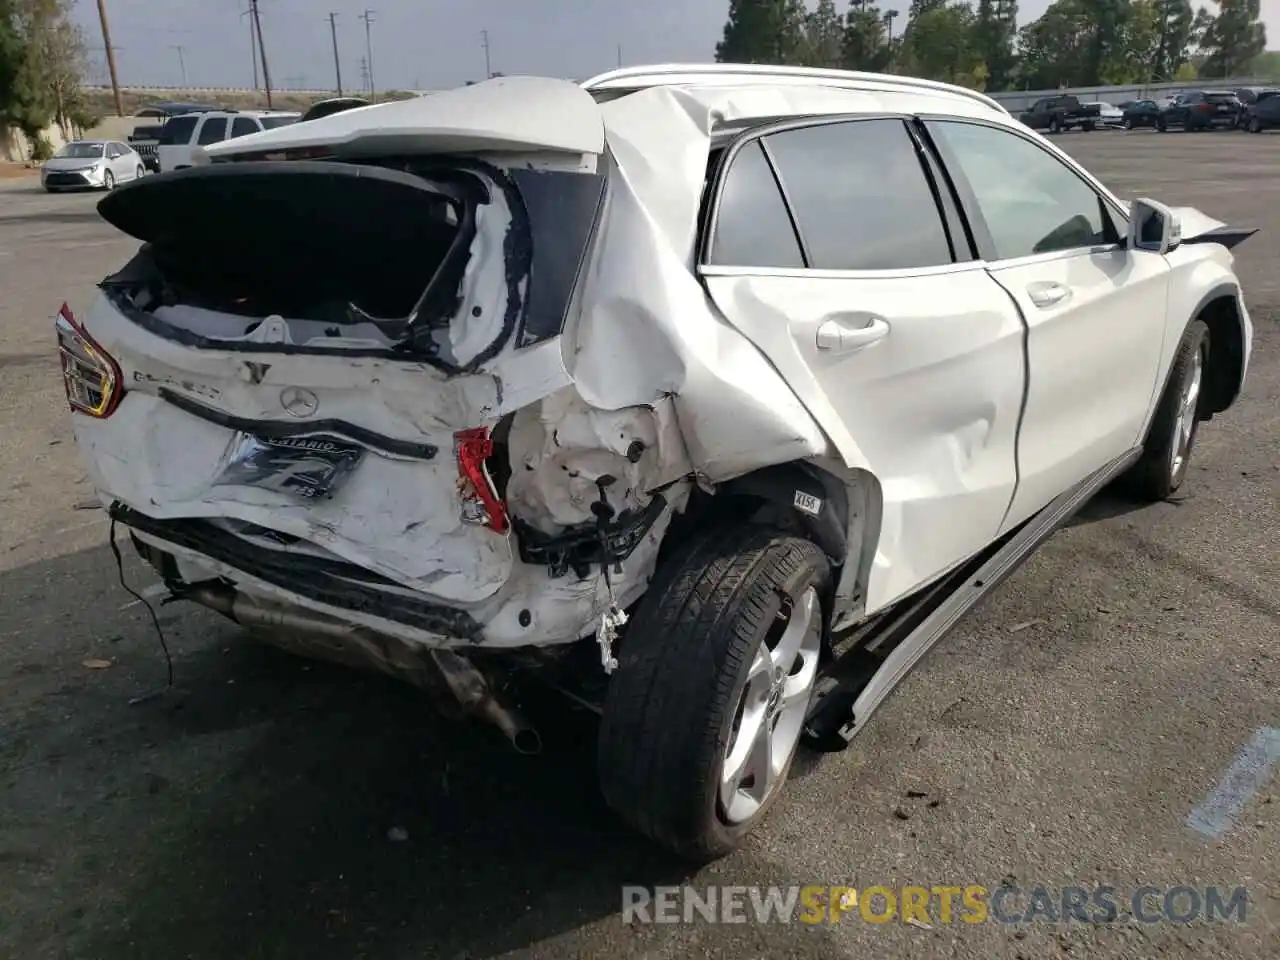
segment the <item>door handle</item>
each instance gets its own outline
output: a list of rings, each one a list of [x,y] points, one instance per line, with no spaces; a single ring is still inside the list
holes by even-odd
[[[890,327],[886,320],[877,315],[866,313],[840,315],[838,319],[834,318],[826,320],[816,330],[816,346],[820,351],[839,353],[846,353],[861,349],[878,341],[889,333]]]
[[[1061,283],[1054,281],[1031,283],[1027,288],[1028,296],[1036,306],[1046,308],[1063,302],[1069,298],[1071,294],[1070,288]]]

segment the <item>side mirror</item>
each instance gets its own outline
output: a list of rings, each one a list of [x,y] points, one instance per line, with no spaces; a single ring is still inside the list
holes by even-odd
[[[1149,199],[1141,198],[1133,202],[1130,209],[1128,248],[1164,254],[1176,248],[1181,241],[1181,226],[1178,219],[1169,207]]]

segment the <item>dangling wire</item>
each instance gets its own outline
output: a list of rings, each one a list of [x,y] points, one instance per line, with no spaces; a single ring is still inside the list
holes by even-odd
[[[115,538],[116,519],[113,513],[110,520],[109,544],[117,565],[118,576],[121,587],[136,600],[144,605],[150,616],[166,661],[167,671],[167,682],[166,689],[174,687],[174,671],[172,658],[155,610],[148,600],[129,586],[124,577],[123,559]],[[151,699],[160,694],[154,693],[131,699],[130,704],[136,704]]]

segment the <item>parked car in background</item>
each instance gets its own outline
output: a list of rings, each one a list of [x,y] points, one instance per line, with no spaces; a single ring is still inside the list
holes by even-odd
[[[179,116],[217,111],[222,108],[213,105],[185,102],[163,101],[146,105],[135,113],[136,118],[145,119],[151,122],[136,126],[127,139],[131,147],[142,157],[146,169],[152,172],[160,171],[157,149],[161,132],[169,119]]]
[[[1255,132],[1259,132],[1267,126],[1264,122],[1259,122],[1255,128],[1254,119],[1261,104],[1274,99],[1280,94],[1280,89],[1263,89],[1252,92],[1252,98],[1246,101],[1242,99],[1238,122],[1238,127]],[[1275,105],[1264,111],[1264,117],[1269,117]]]
[[[1266,96],[1261,97],[1247,108],[1248,113],[1245,122],[1245,129],[1255,133],[1260,133],[1266,130],[1280,128],[1280,93],[1273,91]]]
[[[1081,102],[1084,108],[1098,107],[1098,126],[1114,128],[1122,126],[1123,122],[1123,111],[1116,106],[1104,101]]]
[[[102,281],[86,313],[60,309],[55,329],[76,445],[107,514],[156,572],[168,599],[199,603],[293,651],[379,669],[433,691],[448,709],[489,719],[523,752],[537,752],[541,738],[506,693],[516,678],[540,675],[598,714],[596,761],[602,794],[628,824],[687,858],[709,861],[738,847],[778,799],[799,742],[839,750],[958,618],[1113,478],[1145,502],[1165,500],[1186,481],[1199,426],[1235,403],[1250,359],[1253,332],[1230,249],[1254,232],[1143,198],[1123,202],[1076,161],[977,91],[921,79],[766,66],[670,65],[616,70],[578,86],[555,78],[510,77],[338,114],[207,147],[209,163],[118,189],[97,205],[102,218],[141,245]]]
[[[1124,102],[1116,106],[1121,110],[1123,127],[1130,130],[1143,127],[1156,128],[1161,111],[1161,101],[1153,99],[1142,99]]]
[[[195,149],[297,122],[300,116],[299,112],[269,111],[219,111],[178,116],[169,120],[162,130],[157,148],[160,172],[179,170],[193,166]]]
[[[1086,131],[1092,131],[1099,123],[1099,107],[1095,105],[1085,106],[1075,95],[1057,95],[1038,99],[1030,108],[1019,115],[1019,120],[1032,129],[1054,133],[1078,127]]]
[[[1157,121],[1157,129],[1164,132],[1171,128],[1178,128],[1187,132],[1199,130],[1230,129],[1237,126],[1240,102],[1233,91],[1211,91],[1198,90],[1179,93],[1161,112]]]
[[[81,189],[88,188],[110,190],[117,184],[140,178],[146,173],[142,158],[127,144],[116,141],[75,141],[65,144],[41,167],[41,183],[46,191],[51,192],[67,189]]]
[[[364,98],[351,96],[352,97],[336,97],[319,101],[311,105],[302,115],[299,122],[307,122],[347,110],[369,105],[370,101]]]

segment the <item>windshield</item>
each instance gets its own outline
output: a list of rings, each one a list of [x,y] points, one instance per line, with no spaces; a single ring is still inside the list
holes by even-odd
[[[260,118],[264,129],[269,130],[298,122],[298,116],[265,116]]]
[[[55,153],[55,158],[86,159],[97,159],[102,157],[104,148],[103,143],[71,143],[65,145]]]

